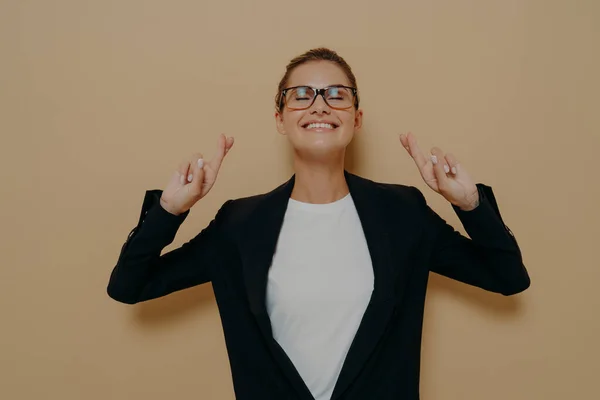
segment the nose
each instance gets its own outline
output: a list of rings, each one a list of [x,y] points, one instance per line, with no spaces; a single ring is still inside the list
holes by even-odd
[[[317,97],[311,107],[310,113],[313,114],[325,114],[323,113],[329,114],[331,111],[330,107],[327,104],[324,99],[322,95],[317,95]]]

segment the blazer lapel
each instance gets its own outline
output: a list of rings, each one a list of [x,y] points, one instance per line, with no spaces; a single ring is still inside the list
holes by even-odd
[[[295,389],[302,400],[315,400],[295,367],[283,349],[273,337],[272,328],[266,307],[266,292],[268,277],[268,272],[272,262],[287,206],[294,186],[295,177],[292,178],[274,190],[264,195],[251,212],[249,220],[245,227],[239,246],[243,264],[243,277],[250,309],[255,318],[267,346],[283,373]]]
[[[390,229],[389,222],[390,216],[385,214],[386,206],[380,190],[370,181],[352,174],[346,173],[347,182],[360,219],[371,257],[374,274],[374,289],[370,300],[346,357],[332,395],[333,400],[338,399],[358,375],[372,353],[384,332],[394,310],[394,289],[397,269],[394,269],[389,239]]]
[[[406,270],[397,270],[391,257],[391,249],[389,241],[389,216],[384,215],[385,205],[378,189],[372,182],[345,171],[345,176],[361,222],[371,257],[374,273],[374,289],[370,300],[345,360],[333,393],[332,399],[339,398],[361,371],[385,330],[394,310],[394,286],[397,278],[404,280],[398,273],[405,274]],[[314,398],[286,353],[273,338],[272,328],[266,307],[266,290],[269,270],[273,258],[288,202],[294,186],[295,175],[290,180],[265,195],[255,206],[251,213],[239,243],[243,266],[243,274],[249,306],[264,337],[267,346],[284,374],[303,400]]]

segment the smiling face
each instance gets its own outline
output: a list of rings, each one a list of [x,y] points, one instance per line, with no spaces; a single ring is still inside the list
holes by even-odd
[[[308,109],[302,110],[293,110],[286,106],[275,114],[278,132],[287,136],[297,154],[321,158],[339,154],[344,152],[346,147],[351,141],[355,133],[362,125],[362,110],[358,110],[354,107],[342,110],[332,108],[324,101],[323,97],[319,95]],[[319,89],[338,85],[351,86],[350,82],[343,69],[331,61],[311,61],[300,65],[292,71],[285,87],[307,86]],[[303,91],[298,95],[304,95]]]

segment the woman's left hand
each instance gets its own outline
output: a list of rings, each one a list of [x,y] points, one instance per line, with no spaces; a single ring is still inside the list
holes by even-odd
[[[415,162],[425,183],[436,192],[440,194],[450,202],[466,212],[475,209],[479,204],[479,195],[477,187],[466,170],[462,167],[454,156],[448,153],[444,154],[441,149],[436,147],[432,148],[430,157],[426,157],[421,151],[413,134],[409,132],[407,135],[403,134],[400,135],[400,140],[403,146]]]

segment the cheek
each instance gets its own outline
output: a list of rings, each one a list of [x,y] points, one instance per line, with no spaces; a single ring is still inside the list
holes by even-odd
[[[339,118],[346,129],[353,129],[355,124],[355,114],[353,113],[347,113],[343,115],[339,115]]]
[[[303,115],[299,114],[289,112],[285,114],[284,115],[283,120],[283,124],[286,130],[293,130],[298,128],[300,119],[301,120],[302,116]]]

